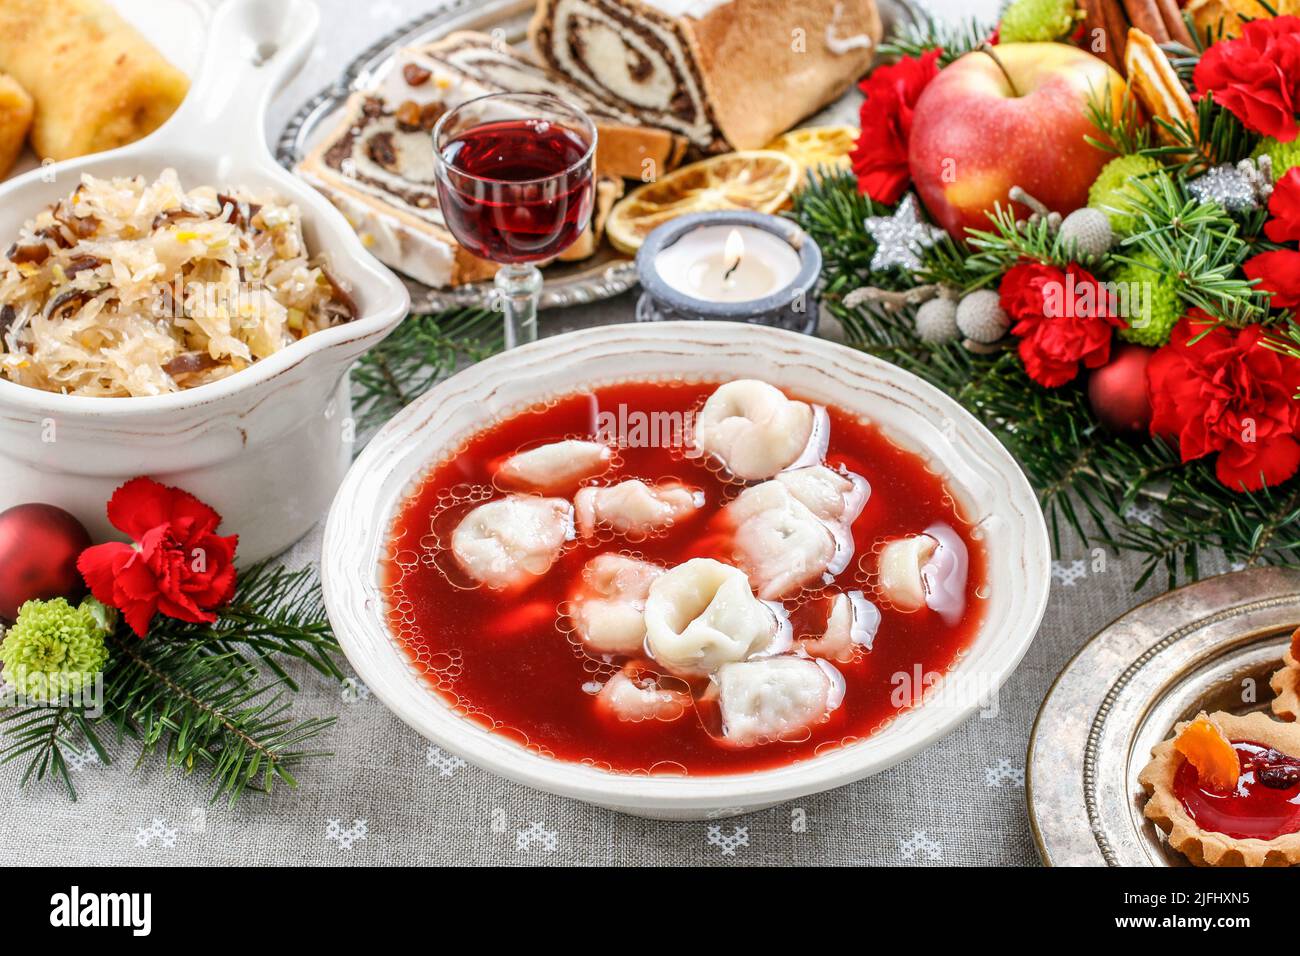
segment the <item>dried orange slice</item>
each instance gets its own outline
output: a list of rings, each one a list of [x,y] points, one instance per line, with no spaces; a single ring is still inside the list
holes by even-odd
[[[770,213],[779,209],[789,201],[801,175],[800,165],[789,156],[776,151],[752,150],[725,154],[688,165],[636,189],[613,207],[606,224],[606,233],[615,247],[625,253],[634,253],[651,231],[659,225],[683,214],[707,211],[746,210]]]
[[[855,146],[858,130],[845,124],[795,129],[776,138],[764,148],[784,153],[800,164],[802,170],[817,175],[820,166],[846,170],[850,168],[849,155]]]
[[[1220,792],[1235,789],[1240,773],[1240,763],[1236,752],[1231,743],[1219,728],[1203,715],[1196,718],[1183,729],[1174,742],[1175,749],[1185,757],[1197,770],[1199,783]]]

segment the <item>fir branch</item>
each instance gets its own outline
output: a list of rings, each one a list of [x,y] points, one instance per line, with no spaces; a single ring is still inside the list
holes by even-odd
[[[1153,257],[1159,271],[1177,278],[1179,294],[1184,300],[1222,322],[1236,326],[1267,319],[1268,297],[1241,275],[1241,264],[1254,252],[1252,243],[1243,238],[1241,224],[1216,203],[1203,203],[1188,195],[1172,175],[1156,175],[1133,180],[1129,206],[1142,228],[1123,241],[1122,248],[1130,252],[1143,251]],[[1117,255],[1116,259],[1133,262],[1132,256]]]
[[[878,48],[881,56],[890,61],[905,57],[920,57],[934,48],[942,51],[938,59],[941,67],[976,49],[989,40],[996,26],[973,17],[962,20],[940,20],[928,12],[919,13],[920,20],[901,23],[890,38]]]
[[[1175,449],[1156,439],[1131,440],[1100,429],[1081,382],[1049,391],[1030,381],[1015,354],[974,355],[955,343],[934,347],[920,342],[913,327],[914,310],[885,310],[874,302],[847,309],[843,294],[865,281],[858,255],[824,254],[825,305],[843,324],[847,343],[903,367],[952,395],[989,427],[1010,450],[1037,489],[1058,554],[1066,527],[1075,530],[1085,547],[1104,546],[1142,559],[1138,587],[1162,570],[1168,585],[1200,575],[1204,555],[1218,551],[1236,563],[1300,565],[1300,479],[1252,495],[1226,488],[1218,479],[1210,459],[1183,463]],[[1156,194],[1148,227],[1124,252],[1156,248],[1155,236],[1167,239],[1166,251],[1192,279],[1192,290],[1221,309],[1232,293],[1230,270],[1221,274],[1220,267],[1241,255],[1235,223],[1221,211],[1187,210]],[[1005,217],[1000,228],[985,235],[978,271],[1023,252],[1050,257],[1056,253],[1041,233],[1013,233]],[[821,184],[803,198],[803,210],[837,209],[838,200],[830,193],[854,188],[850,177]],[[870,241],[861,224],[846,218],[832,248],[850,250]],[[1278,339],[1300,350],[1299,329],[1292,338]]]
[[[1173,168],[1185,176],[1195,174],[1217,164],[1234,163],[1249,157],[1260,141],[1259,135],[1247,130],[1236,116],[1216,103],[1212,93],[1207,93],[1196,105],[1196,122],[1182,120],[1172,123],[1159,116],[1154,120],[1173,142],[1164,145],[1148,147],[1141,152],[1171,163]]]
[[[77,795],[68,770],[68,755],[93,750],[104,765],[112,761],[98,734],[106,727],[115,730],[118,741],[130,736],[141,743],[139,762],[161,750],[168,765],[190,772],[203,765],[214,785],[213,801],[225,795],[232,803],[249,788],[269,791],[277,780],[296,787],[294,771],[306,759],[324,754],[302,746],[332,724],[334,718],[291,719],[289,692],[298,688],[287,672],[289,661],[301,661],[329,679],[342,679],[337,646],[325,614],[315,573],[311,568],[292,572],[266,561],[243,571],[235,597],[212,624],[193,624],[162,616],[157,618],[144,640],[122,627],[108,638],[109,660],[102,676],[102,697],[57,706],[32,704],[0,712],[0,727],[7,739],[0,749],[0,763],[26,759],[23,783],[51,776],[61,780],[74,801]]]
[[[1140,153],[1150,149],[1151,135],[1149,126],[1142,122],[1137,102],[1126,87],[1123,93],[1120,109],[1117,113],[1108,86],[1100,96],[1093,97],[1088,104],[1089,119],[1100,135],[1099,137],[1085,137],[1091,144],[1104,151],[1125,155]]]
[[[464,308],[437,314],[411,315],[386,339],[359,360],[352,371],[355,414],[362,429],[381,424],[438,381],[465,365],[481,360],[504,348],[501,314],[488,309]]]

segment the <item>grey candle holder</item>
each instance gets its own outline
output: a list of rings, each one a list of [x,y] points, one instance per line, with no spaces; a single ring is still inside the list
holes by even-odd
[[[807,334],[816,334],[819,322],[819,302],[817,286],[822,264],[820,248],[814,240],[794,223],[776,216],[753,212],[694,212],[656,227],[645,240],[636,256],[636,267],[643,291],[636,306],[636,321],[699,320],[737,321],[782,328]],[[789,243],[799,256],[800,268],[790,285],[766,297],[742,302],[715,302],[694,298],[669,285],[657,272],[655,261],[659,253],[696,228],[717,225],[749,226],[775,235]]]

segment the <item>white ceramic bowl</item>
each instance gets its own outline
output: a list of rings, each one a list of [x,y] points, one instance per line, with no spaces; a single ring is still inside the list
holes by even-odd
[[[327,254],[333,272],[350,288],[361,312],[355,321],[310,336],[226,379],[182,392],[153,397],[93,398],[48,393],[0,379],[0,510],[22,502],[45,501],[69,509],[99,540],[115,534],[105,518],[105,505],[115,487],[142,473],[181,487],[209,502],[224,516],[223,532],[240,534],[239,557],[244,564],[283,550],[320,520],[348,466],[352,431],[346,372],[355,359],[395,328],[410,308],[404,285],[366,251],[343,216],[321,195],[278,166],[266,146],[263,127],[268,99],[301,67],[315,35],[320,13],[310,0],[230,0],[216,11],[208,26],[205,58],[188,97],[173,117],[154,134],[130,146],[32,171],[0,186],[0,237],[15,237],[24,221],[74,188],[83,172],[100,177],[143,175],[154,180],[166,167],[176,168],[184,185],[242,186],[279,192],[299,205],[310,249]]]
[[[488,359],[439,384],[388,423],[361,454],[342,484],[326,524],[322,565],[328,613],[346,654],[362,681],[396,714],[438,746],[500,775],[547,791],[639,815],[679,819],[713,818],[749,811],[845,784],[884,770],[944,736],[981,705],[974,691],[995,692],[1027,651],[1046,606],[1050,580],[1050,554],[1043,516],[1029,483],[1004,447],[956,402],[908,372],[849,348],[793,333],[747,324],[711,322],[663,322],[602,327],[554,337]],[[987,548],[989,589],[981,627],[971,647],[939,685],[948,692],[904,713],[872,737],[779,769],[721,776],[665,777],[614,774],[541,756],[454,714],[416,673],[386,628],[378,569],[392,518],[405,493],[458,442],[512,411],[584,385],[674,377],[729,379],[755,376],[816,401],[865,415],[939,469]]]

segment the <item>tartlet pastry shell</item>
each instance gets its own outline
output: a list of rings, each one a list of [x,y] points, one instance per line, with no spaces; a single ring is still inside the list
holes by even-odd
[[[1295,641],[1293,637],[1293,645],[1283,656],[1284,667],[1271,677],[1270,685],[1275,694],[1272,704],[1273,713],[1283,720],[1296,721],[1300,714],[1300,662],[1294,652]]]
[[[1189,721],[1177,724],[1173,736],[1152,749],[1153,758],[1139,774],[1139,780],[1149,795],[1143,813],[1167,834],[1168,844],[1198,866],[1288,866],[1300,863],[1300,832],[1282,835],[1271,840],[1233,838],[1225,834],[1202,829],[1187,812],[1173,790],[1175,776],[1184,759],[1174,747],[1174,741],[1187,725]],[[1269,746],[1289,755],[1300,755],[1300,724],[1278,722],[1262,712],[1239,717],[1221,711],[1207,716],[1231,740],[1248,740]]]

